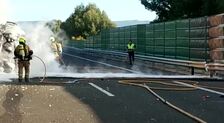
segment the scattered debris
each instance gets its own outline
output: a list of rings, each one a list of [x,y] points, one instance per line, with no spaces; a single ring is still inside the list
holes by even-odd
[[[211,97],[208,95],[203,95],[202,98],[204,101],[209,98]]]
[[[54,89],[56,88],[52,88],[48,90],[53,91],[56,90]]]

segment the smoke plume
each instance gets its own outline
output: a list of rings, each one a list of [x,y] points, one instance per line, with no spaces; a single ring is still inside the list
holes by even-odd
[[[5,24],[6,20],[7,21],[9,14],[9,9],[7,0],[0,0],[0,24]]]
[[[58,62],[56,62],[55,57],[51,49],[51,43],[49,39],[53,34],[51,30],[45,26],[45,22],[25,22],[21,24],[19,24],[26,34],[27,43],[33,51],[34,52],[34,56],[32,61],[31,62],[31,75],[39,75],[43,74],[44,70],[44,66],[42,63],[36,56],[40,57],[45,63],[47,70],[47,72],[60,72],[63,70],[60,66]]]

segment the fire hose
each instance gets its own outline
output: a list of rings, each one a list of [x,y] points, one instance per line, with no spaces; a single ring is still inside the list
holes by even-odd
[[[44,61],[39,57],[35,55],[32,56],[35,57],[41,61],[44,67],[44,73],[43,78],[39,81],[42,82],[45,80],[46,76],[46,65]]]
[[[195,121],[201,123],[205,123],[207,122],[200,118],[199,118],[188,112],[176,106],[169,102],[159,95],[154,91],[152,90],[158,90],[175,91],[190,91],[198,89],[196,88],[195,88],[196,86],[203,87],[211,88],[216,89],[224,90],[224,88],[216,87],[211,87],[198,85],[197,86],[198,82],[190,81],[187,82],[189,83],[195,86],[195,87],[188,87],[174,83],[170,83],[166,82],[151,80],[142,80],[138,79],[140,80],[123,80],[117,81],[121,84],[136,86],[146,89],[148,91],[162,102],[162,103],[167,105],[173,109],[185,115]],[[150,86],[146,85],[146,83],[150,83],[156,85],[156,84],[165,85],[169,87],[160,87]],[[174,86],[176,87],[171,87]]]
[[[165,104],[175,110],[185,115],[195,121],[199,123],[205,123],[207,122],[203,120],[178,107],[169,102],[152,90],[152,89],[167,90],[182,91],[186,91],[197,90],[194,88],[189,88],[176,84],[168,83],[157,81],[141,80],[119,80],[121,81],[117,81],[121,84],[136,86],[144,88],[147,90],[157,98],[164,104]],[[169,86],[176,86],[176,88],[172,88],[168,87],[169,88],[164,87],[160,88],[161,87],[150,87],[146,85],[146,83],[150,83],[161,84]],[[195,84],[197,83],[193,83],[191,84]]]

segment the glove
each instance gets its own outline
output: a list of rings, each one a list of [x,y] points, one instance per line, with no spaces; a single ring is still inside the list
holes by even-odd
[[[32,60],[33,51],[31,49],[29,52],[29,55],[27,56],[28,60]]]
[[[29,52],[29,56],[33,55],[33,51],[31,49]]]
[[[32,56],[31,57],[30,55],[29,60],[32,60]]]
[[[32,60],[32,57],[33,56],[29,55],[26,57],[28,60]]]

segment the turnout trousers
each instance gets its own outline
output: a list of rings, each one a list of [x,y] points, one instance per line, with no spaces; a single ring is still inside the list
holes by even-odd
[[[19,82],[21,82],[23,78],[24,74],[23,76],[24,69],[25,71],[25,81],[28,82],[29,82],[29,78],[30,66],[30,61],[25,61],[19,60],[18,63],[18,70]]]

